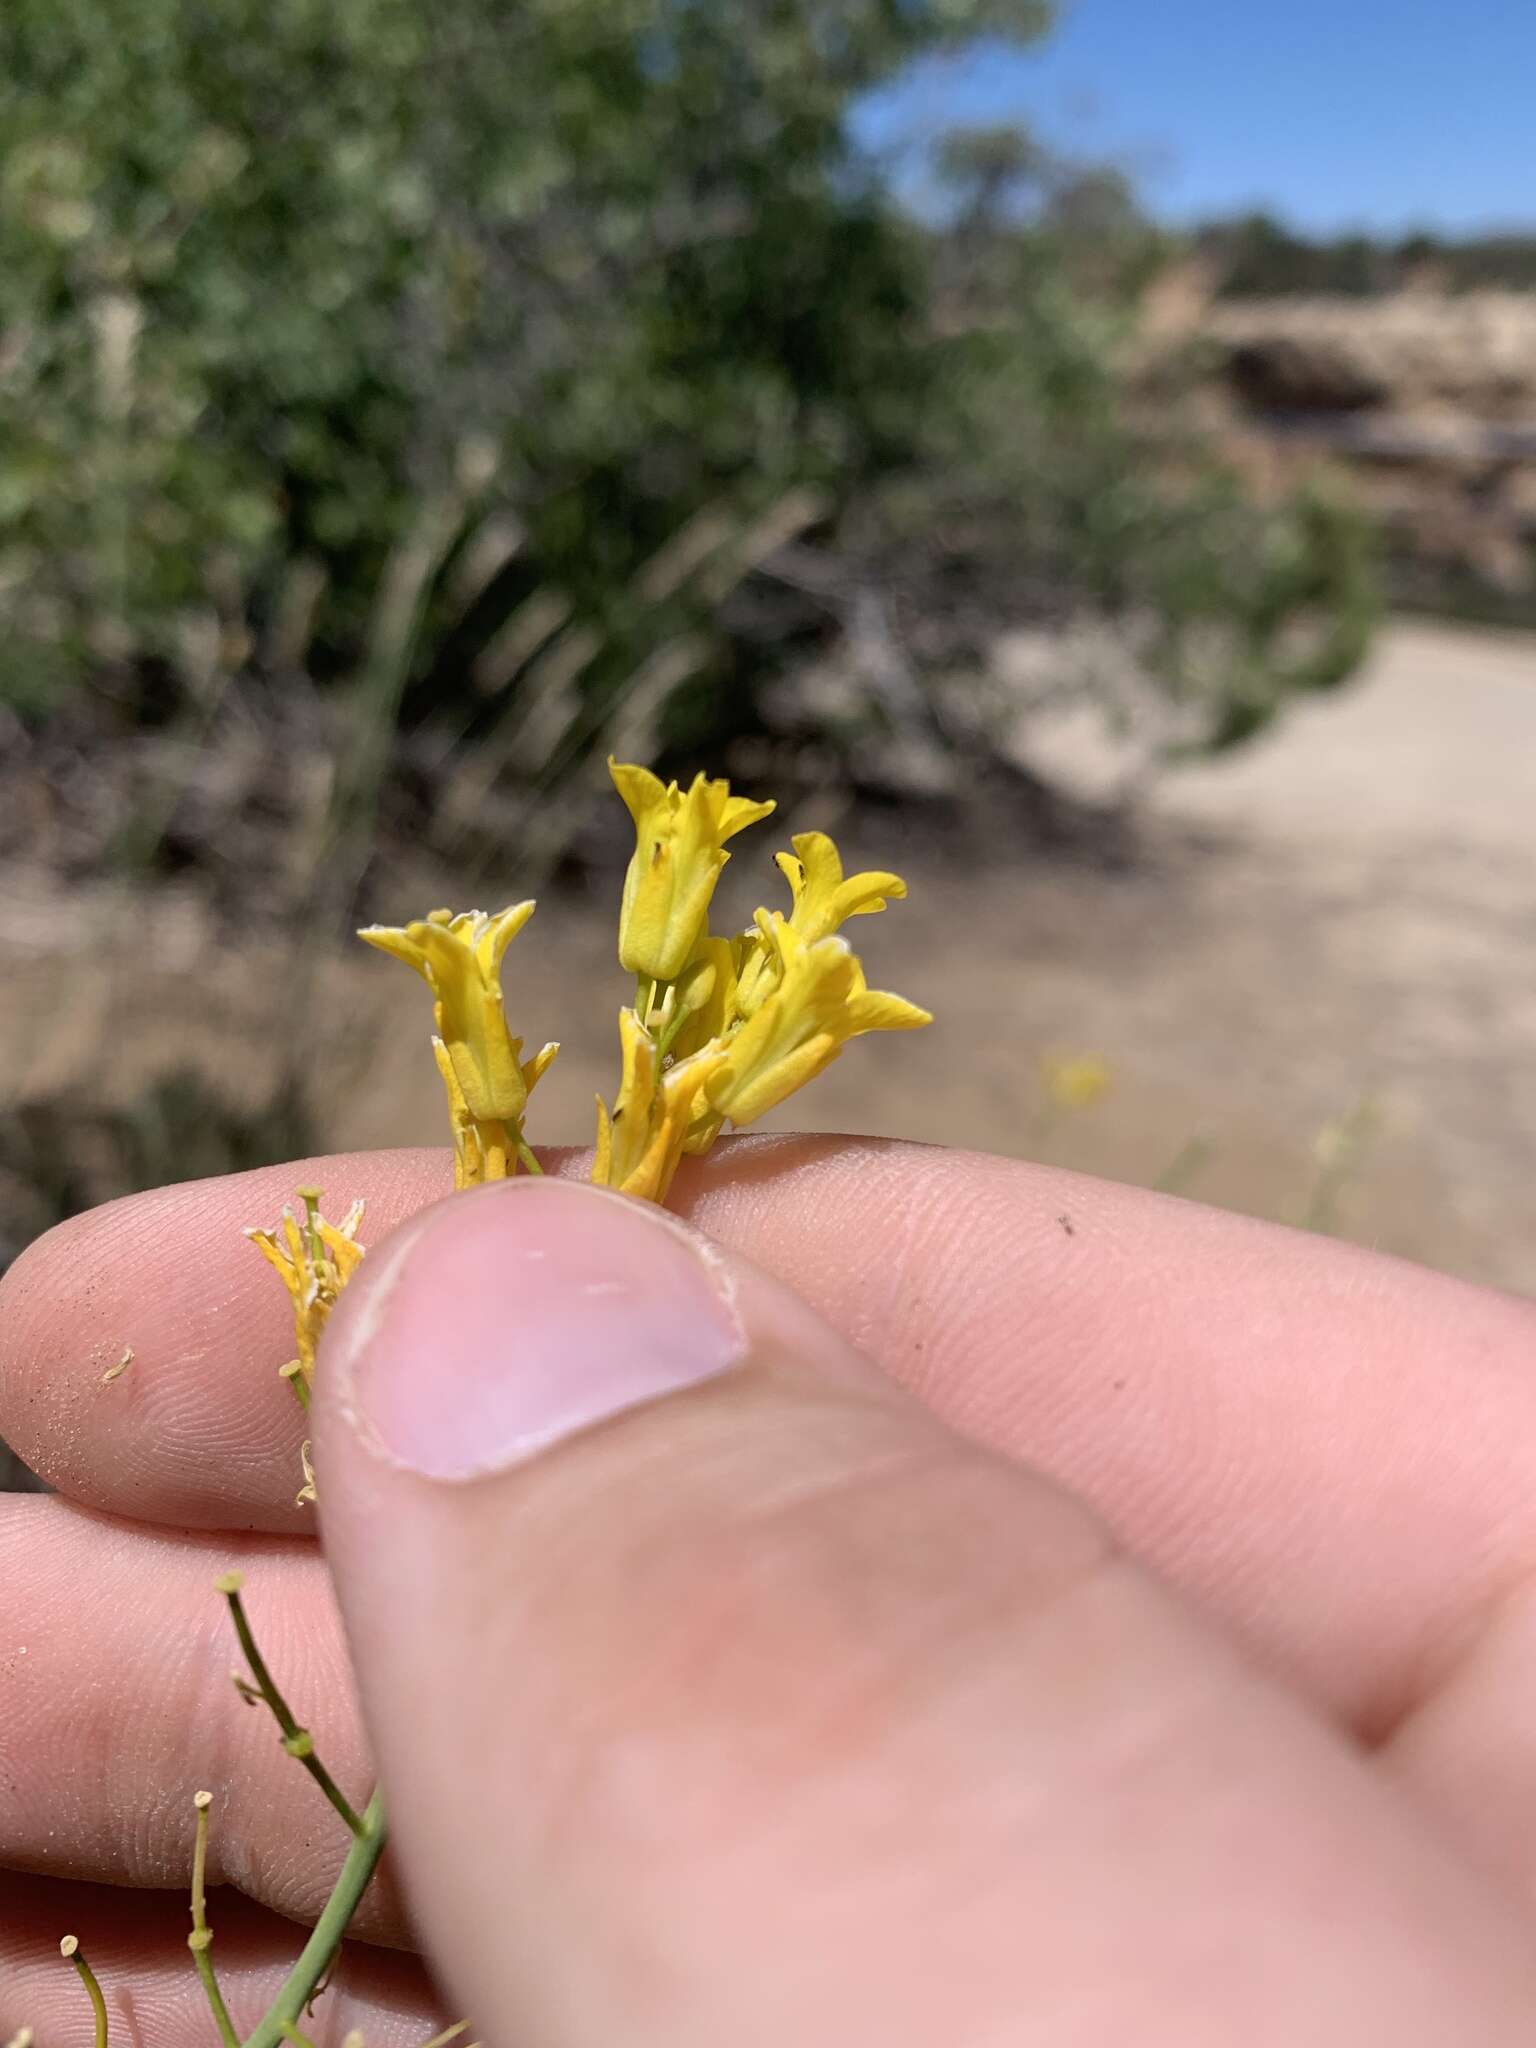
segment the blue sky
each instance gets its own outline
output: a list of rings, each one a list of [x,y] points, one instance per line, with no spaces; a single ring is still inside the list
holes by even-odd
[[[860,110],[857,129],[876,144],[903,144],[951,124],[1021,118],[1071,154],[1113,159],[1132,172],[1154,212],[1176,222],[1260,204],[1311,230],[1536,226],[1536,0],[1068,0],[1049,39],[1021,53],[992,45],[921,67]]]

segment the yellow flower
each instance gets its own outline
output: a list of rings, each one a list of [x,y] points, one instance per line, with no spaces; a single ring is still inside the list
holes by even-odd
[[[274,1229],[249,1228],[245,1233],[279,1274],[290,1298],[293,1309],[298,1358],[282,1369],[303,1404],[308,1406],[308,1391],[313,1382],[317,1345],[338,1295],[363,1258],[363,1249],[355,1240],[364,1205],[357,1201],[339,1226],[328,1223],[319,1212],[320,1192],[304,1188],[297,1192],[304,1211],[302,1219],[287,1207]]]
[[[437,1030],[469,1114],[474,1120],[520,1126],[529,1093],[557,1054],[558,1044],[547,1045],[528,1062],[521,1059],[523,1040],[508,1033],[499,971],[506,948],[535,911],[533,900],[492,915],[477,911],[455,916],[443,909],[401,928],[369,927],[358,934],[368,943],[406,962],[423,975],[434,995]]]
[[[622,1053],[621,1083],[612,1113],[599,1098],[597,1144],[592,1176],[593,1183],[611,1187],[638,1198],[660,1203],[665,1200],[681,1158],[699,1091],[719,1064],[718,1057],[707,1052],[667,1064],[659,1054],[657,1042],[632,1008],[625,1008],[619,1018]]]
[[[808,943],[784,919],[759,913],[759,930],[776,959],[776,984],[753,1014],[725,1044],[718,1068],[706,1081],[702,1094],[716,1116],[742,1126],[756,1120],[822,1071],[853,1037],[879,1030],[919,1028],[933,1021],[929,1013],[895,995],[868,989],[861,964],[843,939],[831,935]]]
[[[692,957],[674,984],[660,1013],[668,1047],[681,1060],[727,1036],[739,1022],[739,992],[741,975],[762,942],[756,930],[740,938],[704,937],[698,944]]]
[[[776,862],[790,884],[794,906],[789,922],[798,935],[808,943],[835,934],[849,917],[883,912],[889,900],[902,900],[908,892],[904,880],[892,873],[869,871],[845,879],[841,859],[834,841],[825,833],[811,832],[792,837],[793,854],[777,854]]]
[[[1061,1111],[1079,1111],[1093,1107],[1105,1096],[1111,1084],[1112,1071],[1107,1061],[1098,1054],[1087,1053],[1068,1057],[1049,1055],[1043,1059],[1042,1066],[1052,1105]]]
[[[728,859],[723,844],[744,828],[769,815],[776,806],[731,796],[728,780],[708,780],[701,772],[685,793],[675,781],[665,786],[648,768],[609,761],[611,777],[635,824],[637,844],[625,880],[620,918],[619,958],[625,970],[656,982],[672,982],[683,969],[705,931],[708,909],[720,873]]]
[[[444,1040],[434,1036],[432,1042],[434,1057],[445,1086],[455,1158],[454,1189],[461,1190],[508,1177],[515,1169],[516,1141],[502,1122],[478,1123],[469,1110]]]
[[[833,840],[824,833],[812,832],[793,836],[793,853],[779,853],[774,859],[790,885],[794,905],[787,923],[806,944],[836,934],[847,918],[884,911],[890,901],[906,898],[906,882],[892,872],[868,871],[845,879],[841,857]],[[742,1016],[751,1016],[771,992],[778,972],[778,960],[772,946],[758,943],[742,962],[737,999]]]

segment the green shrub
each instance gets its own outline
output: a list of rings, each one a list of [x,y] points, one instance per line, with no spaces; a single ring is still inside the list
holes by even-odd
[[[98,724],[209,734],[229,691],[321,693],[339,766],[336,822],[363,845],[383,780],[426,781],[414,822],[454,848],[509,785],[517,817],[543,815],[617,720],[631,750],[681,758],[784,737],[776,685],[837,649],[862,674],[871,600],[899,626],[920,725],[932,666],[903,595],[969,579],[989,592],[997,623],[1103,597],[1166,620],[1161,689],[1179,690],[1183,624],[1215,614],[1242,652],[1233,708],[1208,721],[1210,737],[1231,740],[1289,685],[1272,660],[1295,608],[1351,604],[1342,531],[1314,510],[1262,515],[1263,542],[1234,554],[1229,488],[1170,500],[1120,410],[1110,327],[1157,253],[1116,181],[1080,177],[1008,243],[1010,298],[982,331],[953,315],[967,239],[919,226],[847,140],[849,106],[907,59],[982,31],[1028,36],[1043,25],[1037,0],[443,0],[116,0],[9,0],[0,18],[0,699],[32,720],[82,702]],[[833,746],[899,719],[883,682],[821,736]],[[163,842],[152,801],[138,851]]]

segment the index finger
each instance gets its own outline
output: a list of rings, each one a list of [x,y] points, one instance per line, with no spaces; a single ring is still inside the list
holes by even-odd
[[[1456,1620],[1523,1569],[1536,1536],[1536,1309],[1411,1266],[1191,1204],[1017,1162],[861,1139],[765,1138],[727,1144],[681,1183],[674,1207],[797,1288],[832,1324],[961,1429],[1035,1464],[1088,1498],[1129,1546],[1185,1586],[1268,1657],[1359,1724],[1384,1726]],[[283,1294],[238,1231],[271,1218],[300,1182],[320,1183],[337,1210],[366,1197],[365,1244],[448,1188],[447,1155],[415,1152],[348,1156],[159,1191],[77,1218],[38,1241],[0,1284],[0,1433],[72,1497],[118,1514],[198,1526],[292,1531],[302,1420],[275,1369],[292,1351]],[[101,1376],[130,1347],[132,1366],[107,1386]]]

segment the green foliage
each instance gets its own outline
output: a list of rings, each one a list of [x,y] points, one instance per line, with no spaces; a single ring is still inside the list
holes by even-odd
[[[886,399],[895,334],[911,306],[908,253],[869,193],[842,177],[841,118],[851,95],[915,51],[984,25],[1036,27],[1034,0],[766,0],[729,10],[669,0],[455,0],[427,9],[395,0],[124,0],[107,25],[89,0],[15,0],[0,22],[0,315],[6,400],[0,450],[0,571],[8,605],[4,691],[23,701],[90,667],[177,661],[189,614],[208,604],[256,624],[281,604],[285,569],[312,560],[326,572],[313,649],[322,675],[359,661],[378,579],[422,498],[494,463],[495,491],[529,526],[525,584],[548,577],[598,607],[693,508],[749,477],[758,502],[807,471],[844,476],[881,457],[901,430]]]
[[[1298,234],[1270,215],[1260,212],[1208,224],[1198,232],[1197,245],[1217,262],[1223,297],[1259,297],[1304,295],[1371,296],[1399,290],[1425,268],[1434,271],[1452,291],[1497,288],[1526,291],[1536,288],[1536,235],[1514,233],[1443,236],[1420,230],[1401,238],[1363,236],[1315,237]]]
[[[1152,749],[1167,758],[1222,751],[1264,731],[1294,697],[1343,684],[1363,659],[1380,611],[1373,531],[1336,490],[1323,483],[1265,502],[1244,485],[1194,424],[1181,383],[1143,390],[1135,372],[1138,297],[1167,250],[1117,176],[1063,166],[1006,131],[988,130],[948,143],[941,164],[959,211],[942,266],[953,341],[944,411],[932,419],[926,456],[931,492],[921,515],[940,531],[960,530],[973,564],[993,557],[981,614],[990,632],[1001,618],[1060,626],[1089,621],[1113,656],[1093,687],[1113,725],[1161,735]],[[1075,231],[1086,216],[1094,228],[1079,245]]]
[[[1040,31],[1039,0],[491,0],[119,0],[107,24],[90,0],[10,0],[0,17],[0,699],[35,719],[68,699],[128,728],[169,723],[186,753],[216,729],[222,704],[296,688],[331,705],[339,824],[362,849],[390,770],[431,776],[415,815],[452,851],[475,820],[499,831],[498,785],[546,822],[589,752],[618,729],[634,751],[725,757],[744,740],[776,742],[775,683],[848,636],[859,593],[952,559],[936,523],[960,503],[973,572],[996,593],[1000,626],[1051,582],[1067,598],[1116,580],[1146,605],[1172,604],[1183,581],[1247,617],[1252,558],[1168,569],[1159,487],[1121,418],[1113,358],[1117,322],[1161,255],[1122,180],[1053,166],[1019,139],[955,145],[946,171],[971,190],[961,228],[935,236],[910,219],[846,139],[851,102],[908,60],[953,40]],[[976,327],[974,266],[1005,245],[1013,296]],[[799,583],[772,572],[791,546],[816,558]],[[135,845],[161,843],[163,802],[146,804]],[[861,721],[891,722],[890,691],[871,691]],[[998,217],[1029,177],[1037,188],[1023,219]]]

